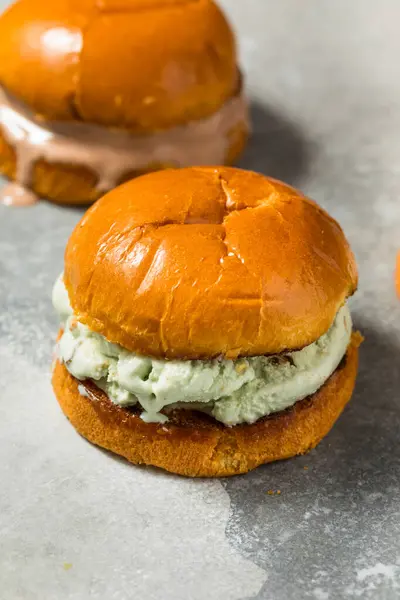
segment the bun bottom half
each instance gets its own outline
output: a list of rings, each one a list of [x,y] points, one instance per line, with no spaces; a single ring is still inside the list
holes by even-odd
[[[122,408],[114,404],[91,382],[87,381],[83,384],[92,400],[78,392],[79,381],[74,378],[61,363],[56,362],[52,382],[56,396],[64,413],[79,433],[93,443],[122,456],[132,463],[155,466],[177,474],[193,477],[215,477],[230,476],[245,473],[262,464],[303,454],[315,447],[330,430],[351,397],[355,382],[358,364],[358,348],[362,340],[360,333],[353,333],[351,342],[341,364],[321,388],[313,395],[297,403],[289,409],[263,418],[251,425],[244,424],[229,428],[205,414],[184,409],[176,410],[169,414],[169,420],[166,424],[146,423],[141,419],[139,410]]]
[[[87,167],[57,163],[53,163],[43,160],[39,160],[33,165],[30,185],[26,186],[35,193],[38,197],[47,199],[57,204],[72,205],[88,205],[94,202],[104,195],[105,191],[99,191],[96,185],[98,176]],[[230,143],[224,163],[228,165],[234,164],[244,150],[249,135],[247,125],[243,124],[234,127],[230,135]],[[8,143],[0,129],[0,173],[15,182],[16,174],[17,158],[14,148]],[[115,187],[133,178],[152,172],[178,166],[172,164],[153,162],[142,169],[129,171],[117,182]]]

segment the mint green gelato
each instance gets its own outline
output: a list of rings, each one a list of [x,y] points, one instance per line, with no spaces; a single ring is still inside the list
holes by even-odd
[[[53,303],[64,324],[64,332],[58,343],[58,357],[72,375],[79,380],[92,379],[107,394],[111,401],[120,406],[131,406],[139,403],[143,410],[142,419],[148,422],[165,422],[169,418],[159,411],[174,408],[193,408],[206,412],[229,427],[241,423],[252,423],[262,417],[285,409],[318,390],[338,366],[345,353],[350,340],[352,327],[351,317],[347,304],[340,309],[330,330],[314,343],[299,351],[277,356],[261,356],[232,360],[212,360],[168,361],[134,354],[115,344],[109,342],[103,337],[77,321],[72,312],[64,285],[61,278],[56,282],[53,292]]]

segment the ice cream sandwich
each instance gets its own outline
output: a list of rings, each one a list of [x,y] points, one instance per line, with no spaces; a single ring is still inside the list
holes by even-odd
[[[354,256],[339,224],[314,202],[286,184],[253,172],[226,167],[202,167],[162,171],[137,178],[113,190],[89,209],[72,234],[66,248],[64,271],[54,288],[53,301],[62,322],[52,383],[59,403],[75,428],[87,439],[138,464],[152,465],[187,476],[224,476],[243,473],[264,463],[308,452],[328,433],[353,393],[361,335],[354,332],[347,300],[357,288],[357,271]]]
[[[248,113],[237,58],[235,37],[223,13],[212,0],[59,0],[52,2],[37,0],[18,0],[0,16],[0,172],[15,182],[2,191],[3,201],[9,203],[31,203],[41,196],[60,203],[85,204],[92,202],[119,184],[139,174],[167,167],[232,163],[243,149],[248,135]]]

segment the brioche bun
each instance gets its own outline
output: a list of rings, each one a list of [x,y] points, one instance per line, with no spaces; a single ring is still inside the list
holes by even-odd
[[[79,382],[57,361],[53,375],[53,386],[58,400],[64,413],[79,433],[93,443],[124,457],[133,463],[156,466],[181,475],[196,477],[208,477],[227,476],[244,473],[262,464],[306,453],[317,445],[330,430],[351,397],[357,372],[358,348],[362,338],[359,334],[354,334],[346,355],[337,369],[317,393],[297,403],[290,409],[261,419],[252,425],[240,425],[230,428],[199,412],[182,409],[174,411],[165,425],[146,423],[139,417],[139,411],[124,409],[114,404],[90,380],[83,383],[90,398],[81,395],[78,389]]]
[[[238,86],[238,73],[234,35],[222,12],[212,0],[68,0],[45,2],[41,0],[19,0],[7,9],[0,19],[0,84],[39,114],[51,121],[77,120],[144,133],[169,128],[213,115],[234,94]]]
[[[133,352],[161,358],[197,359],[275,354],[285,351],[299,349],[315,341],[329,329],[339,309],[357,287],[357,272],[353,255],[339,225],[316,204],[291,187],[262,175],[233,168],[210,167],[163,171],[138,178],[112,191],[90,209],[75,228],[66,247],[64,278],[72,307],[79,320],[108,339]]]

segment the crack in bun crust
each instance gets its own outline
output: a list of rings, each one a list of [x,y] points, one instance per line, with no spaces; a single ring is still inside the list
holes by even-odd
[[[353,333],[352,340],[345,357],[337,369],[320,390],[310,397],[298,402],[290,409],[262,419],[251,425],[240,425],[230,428],[201,413],[182,409],[176,410],[167,423],[163,425],[143,422],[137,412],[121,408],[111,403],[107,396],[91,383],[85,382],[90,394],[95,396],[95,401],[79,394],[78,388],[79,382],[71,376],[65,367],[57,361],[53,374],[53,386],[60,405],[64,413],[79,433],[93,443],[122,456],[132,463],[155,466],[177,474],[194,477],[208,477],[229,476],[244,473],[262,464],[306,453],[317,445],[320,440],[328,433],[351,397],[355,381],[358,361],[358,347],[363,339],[359,333]]]
[[[339,225],[315,203],[291,187],[257,173],[226,167],[205,167],[162,171],[133,180],[110,192],[88,211],[73,231],[66,248],[64,278],[72,307],[78,319],[95,331],[132,352],[161,358],[200,359],[274,354],[303,347],[315,341],[329,329],[339,309],[357,287],[357,272],[354,257]]]

